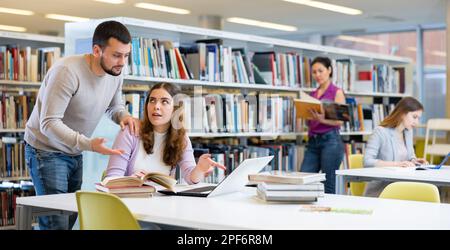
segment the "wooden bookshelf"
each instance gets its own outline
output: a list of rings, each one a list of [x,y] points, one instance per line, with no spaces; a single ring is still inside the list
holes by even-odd
[[[10,80],[0,80],[0,85],[6,87],[19,87],[24,88],[22,87],[39,88],[41,85],[41,83],[37,82],[18,81]]]
[[[64,44],[65,40],[64,37],[51,36],[35,34],[16,32],[0,31],[0,46],[6,46],[7,51],[14,51],[16,48],[32,54],[21,55],[23,60],[24,72],[22,77],[28,76],[26,77],[31,80],[34,76],[26,75],[27,71],[26,65],[33,67],[33,49],[42,49],[45,58],[47,52],[52,53],[56,51],[61,52],[64,48]],[[6,77],[9,72],[4,72],[6,76],[0,79],[0,87],[10,86],[31,87],[40,87],[40,82],[19,81],[10,79],[14,77]],[[14,69],[14,74],[18,74],[21,77],[19,70],[22,65],[18,69]],[[21,63],[20,59],[11,59],[13,60],[17,60]],[[27,59],[31,59],[31,61],[27,61]],[[40,70],[35,73],[40,73]],[[16,77],[13,79],[17,79],[17,75]]]
[[[41,48],[47,48],[44,50],[52,50],[49,48],[54,48],[58,47],[61,52],[63,51],[65,41],[64,37],[58,37],[34,34],[13,32],[0,31],[0,46],[17,45],[18,48],[22,49],[29,47],[30,51]],[[4,75],[0,81],[0,93],[7,93],[15,96],[17,91],[21,96],[25,92],[35,94],[41,85],[41,82],[24,81],[11,80],[8,76]],[[0,182],[5,181],[18,182],[22,180],[31,180],[31,177],[27,176],[16,176],[14,177],[0,177]],[[25,129],[21,128],[16,129],[0,129],[0,139],[9,133],[24,133]],[[15,225],[0,227],[0,230],[7,230],[16,229]],[[19,79],[34,79],[29,75],[23,77],[19,73]],[[24,170],[26,166],[23,159],[23,164],[17,168]],[[30,115],[32,110],[29,110],[28,116]],[[4,171],[3,165],[0,169]],[[22,69],[27,70],[27,67]],[[17,137],[22,137],[21,135]]]
[[[19,48],[30,47],[31,49],[44,48],[54,47],[58,47],[62,50],[64,47],[64,37],[60,37],[43,35],[26,33],[14,32],[0,31],[0,46],[13,45],[18,45]],[[6,79],[0,79],[0,93],[5,92],[37,92],[42,82],[21,81]],[[22,133],[26,130],[22,129],[0,129],[0,137],[5,133]],[[31,109],[29,113],[31,115]]]
[[[10,225],[6,226],[0,226],[0,231],[3,230],[16,230],[16,225]]]

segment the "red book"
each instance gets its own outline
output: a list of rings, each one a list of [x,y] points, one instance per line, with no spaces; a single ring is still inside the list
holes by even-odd
[[[275,86],[276,84],[275,80],[276,78],[276,65],[275,54],[271,54],[270,57],[271,62],[272,78],[272,85]]]
[[[4,59],[5,61],[4,54],[3,52],[0,52],[0,79],[6,79],[5,77],[4,66],[5,68],[4,64],[5,65]]]
[[[12,49],[11,47],[11,52],[13,60],[13,80],[19,80],[19,54],[18,49],[17,47],[13,47]]]
[[[368,71],[361,71],[359,72],[358,73],[358,79],[361,80],[372,80],[372,72]]]
[[[174,50],[176,58],[177,64],[179,71],[181,79],[183,79],[188,80],[189,78],[187,74],[187,72],[186,68],[183,63],[183,61],[181,57],[181,55],[178,48],[174,48]]]

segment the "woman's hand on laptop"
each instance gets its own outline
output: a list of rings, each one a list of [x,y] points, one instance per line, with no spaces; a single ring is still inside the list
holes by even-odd
[[[396,163],[397,167],[415,167],[415,163],[414,163],[411,161],[401,161]]]
[[[412,162],[417,165],[427,165],[429,164],[427,160],[423,158],[414,158],[416,159],[412,159]]]

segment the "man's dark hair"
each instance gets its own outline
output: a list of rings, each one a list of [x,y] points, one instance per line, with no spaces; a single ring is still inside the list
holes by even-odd
[[[99,24],[96,28],[93,37],[93,46],[96,45],[100,46],[102,48],[106,47],[110,38],[114,38],[118,40],[123,44],[127,44],[131,42],[131,36],[128,30],[122,23],[115,21],[106,21]]]

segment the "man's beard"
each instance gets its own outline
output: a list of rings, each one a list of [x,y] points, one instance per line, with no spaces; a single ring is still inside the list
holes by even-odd
[[[105,64],[104,63],[103,57],[101,57],[100,64],[103,70],[108,74],[114,76],[118,76],[120,75],[122,71],[121,70],[117,73],[112,70],[113,68],[113,67],[110,69],[106,68]]]

